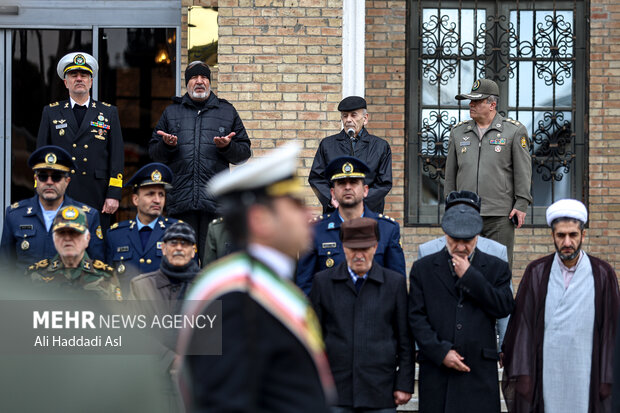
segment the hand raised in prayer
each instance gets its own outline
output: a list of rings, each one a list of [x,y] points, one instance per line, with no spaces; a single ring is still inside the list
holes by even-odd
[[[226,136],[218,137],[214,137],[213,140],[217,148],[224,148],[229,145],[230,142],[233,136],[237,135],[236,134],[235,132],[232,132]]]
[[[466,372],[470,372],[470,368],[465,364],[463,363],[464,357],[457,353],[455,350],[451,349],[444,358],[443,363],[446,367],[454,369],[458,371]]]
[[[176,135],[169,134],[163,131],[160,130],[156,133],[161,136],[164,143],[170,146],[176,146],[177,144],[178,139]]]

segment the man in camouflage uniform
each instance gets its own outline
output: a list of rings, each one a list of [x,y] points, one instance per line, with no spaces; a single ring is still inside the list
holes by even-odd
[[[500,88],[494,81],[487,79],[479,79],[474,83],[470,94],[462,94],[455,96],[457,100],[469,99],[471,120],[459,123],[451,131],[445,170],[445,193],[465,190],[477,193],[482,199],[480,214],[484,220],[481,235],[501,243],[507,247],[510,266],[512,267],[514,240],[514,229],[523,226],[527,208],[531,201],[531,160],[529,151],[530,143],[526,127],[517,121],[503,117],[496,112]]]
[[[90,240],[90,234],[88,230],[86,216],[83,210],[74,206],[67,206],[60,210],[54,220],[52,227],[54,245],[58,253],[52,259],[44,259],[29,267],[27,273],[35,284],[53,284],[61,288],[70,288],[92,292],[102,298],[108,299],[123,300],[118,280],[113,273],[113,269],[101,261],[97,260],[91,260],[85,250]]]

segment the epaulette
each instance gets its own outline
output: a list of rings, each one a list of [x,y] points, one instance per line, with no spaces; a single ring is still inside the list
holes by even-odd
[[[220,223],[224,221],[223,217],[218,217],[220,218],[216,218],[210,223],[215,224]]]
[[[50,102],[49,107],[54,107],[59,105],[59,103],[57,100],[56,102],[51,103]]]
[[[109,229],[109,230],[113,230],[119,227],[119,223],[117,222],[113,224]]]
[[[110,107],[111,107],[111,104],[104,102],[99,102],[105,106]]]
[[[110,274],[114,271],[114,268],[99,260],[94,260],[92,263],[93,268]]]
[[[316,216],[309,221],[309,223],[312,223],[320,221],[324,219],[324,216],[322,215],[318,215],[320,216]],[[329,216],[330,215],[326,216],[329,217]]]
[[[453,126],[452,128],[455,128],[462,125],[466,123],[468,121],[462,121],[458,123]]]
[[[11,204],[10,208],[13,209],[15,209],[19,207],[19,202],[14,202],[16,203]]]
[[[397,222],[392,218],[387,215],[382,214],[378,214],[378,217],[395,223]]]
[[[92,209],[88,206],[83,204],[81,207],[81,208],[84,212],[89,213],[91,210]]]
[[[513,124],[517,126],[519,126],[522,124],[519,121],[511,119],[512,118],[504,118],[504,121],[506,121]]]

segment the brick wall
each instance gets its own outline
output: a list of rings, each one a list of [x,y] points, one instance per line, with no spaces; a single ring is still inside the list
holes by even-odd
[[[591,2],[590,59],[589,77],[590,97],[589,124],[589,200],[590,228],[588,232],[588,250],[611,263],[617,273],[620,268],[620,5],[612,0]]]

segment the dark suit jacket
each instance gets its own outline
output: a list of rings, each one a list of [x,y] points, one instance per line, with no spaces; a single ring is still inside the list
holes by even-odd
[[[462,278],[458,279],[453,276],[450,258],[447,249],[443,250],[414,262],[410,276],[409,309],[409,321],[412,333],[419,347],[418,361],[420,366],[419,381],[420,412],[500,412],[500,404],[497,369],[498,356],[496,346],[495,319],[506,317],[512,310],[514,302],[510,287],[511,274],[507,263],[498,258],[484,253],[476,249],[471,265]],[[472,371],[464,373],[443,366],[443,360],[450,349],[456,350],[464,358],[464,362]]]
[[[316,274],[310,295],[312,303],[322,328],[329,362],[337,389],[339,406],[374,408],[394,408],[393,391],[398,390],[412,393],[414,389],[414,364],[412,356],[412,344],[407,323],[407,300],[406,281],[401,274],[381,267],[375,261],[358,295],[349,274],[346,261],[335,267]]]
[[[78,169],[71,173],[72,180],[67,189],[67,195],[100,211],[106,198],[121,199],[122,177],[124,165],[124,148],[117,108],[104,102],[96,101],[91,98],[89,106],[79,127],[76,120],[69,100],[52,103],[44,107],[37,138],[37,147],[48,145],[56,145],[61,147],[71,154]]]

